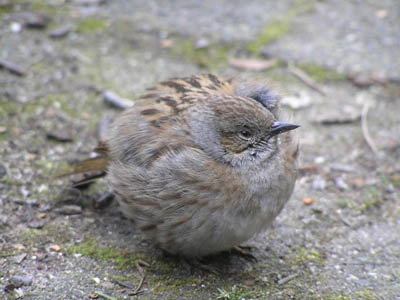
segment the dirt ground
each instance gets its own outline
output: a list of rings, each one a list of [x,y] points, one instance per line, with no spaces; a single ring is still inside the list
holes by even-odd
[[[400,6],[397,0],[364,1],[312,0],[253,1],[193,0],[160,1],[98,0],[0,0],[0,299],[332,299],[400,299]],[[297,129],[301,146],[300,177],[291,200],[270,230],[248,242],[256,261],[229,252],[206,259],[202,268],[166,255],[148,243],[132,223],[121,216],[116,203],[98,209],[98,200],[108,189],[103,178],[84,192],[71,189],[67,178],[52,181],[52,176],[68,162],[88,157],[96,145],[102,126],[121,111],[103,101],[104,91],[111,91],[123,98],[134,100],[146,88],[160,80],[205,72],[267,81],[282,94],[285,109],[302,128]],[[145,278],[139,293],[135,293],[144,273]],[[264,67],[272,60],[272,68]]]

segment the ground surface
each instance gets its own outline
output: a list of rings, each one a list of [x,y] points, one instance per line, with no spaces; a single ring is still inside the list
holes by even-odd
[[[88,299],[107,295],[116,299],[345,299],[400,299],[400,7],[397,0],[371,1],[185,1],[106,1],[46,1],[2,0],[0,4],[0,59],[18,65],[27,74],[22,77],[0,68],[0,255],[0,299]],[[91,202],[107,190],[105,181],[100,181],[82,194],[66,189],[69,180],[49,180],[63,162],[86,157],[97,142],[97,123],[120,113],[103,102],[103,92],[108,89],[123,97],[134,100],[145,88],[162,79],[211,71],[222,76],[239,75],[268,81],[283,94],[287,110],[302,127],[298,130],[301,146],[301,174],[293,197],[270,231],[248,242],[257,261],[248,261],[234,254],[221,254],[204,262],[217,273],[202,270],[167,256],[147,243],[131,222],[122,218],[115,203],[104,209],[94,209]],[[234,68],[228,61],[233,58],[280,59],[274,68],[262,71]],[[127,282],[136,287],[141,279],[137,264],[142,259],[150,265],[143,268],[146,276],[141,294],[129,297],[132,290],[119,285],[116,280]],[[290,73],[288,65],[305,71],[326,94],[321,94]],[[42,28],[33,20],[29,26],[29,12],[46,14],[52,20]],[[68,24],[71,30],[65,37],[51,38],[48,34]],[[375,152],[367,145],[367,127]],[[309,206],[304,203],[307,198],[313,199]]]

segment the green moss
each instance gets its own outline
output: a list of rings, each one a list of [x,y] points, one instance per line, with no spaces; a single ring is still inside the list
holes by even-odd
[[[31,4],[31,10],[34,12],[43,13],[49,15],[55,15],[61,12],[62,12],[59,5],[52,4],[47,0],[32,0],[30,6]]]
[[[299,248],[297,252],[297,254],[293,261],[294,264],[305,264],[311,262],[322,264],[325,262],[325,258],[324,258],[323,254],[315,250],[310,250],[303,248]]]
[[[88,99],[83,99],[79,102],[79,106],[73,105],[73,101],[70,99],[75,96],[69,93],[60,93],[58,94],[49,94],[41,98],[34,104],[25,106],[24,108],[24,112],[34,114],[38,109],[42,109],[44,107],[56,107],[63,111],[70,117],[80,119],[82,118],[82,111],[89,111],[93,108],[90,107],[90,101],[85,101]],[[94,120],[96,122],[99,117],[95,115],[90,121]]]
[[[79,33],[85,34],[94,33],[102,31],[107,28],[109,24],[103,20],[98,18],[86,18],[78,22],[76,30]]]
[[[238,300],[245,299],[252,296],[252,292],[247,290],[246,289],[241,287],[237,287],[235,284],[231,289],[230,291],[226,291],[225,289],[217,289],[218,293],[217,294],[216,299],[233,300]]]
[[[355,299],[364,300],[375,300],[382,299],[382,297],[370,290],[362,290],[364,291],[359,291],[355,293]]]
[[[71,101],[68,100],[73,96],[70,94],[49,94],[39,100],[39,103],[42,105],[53,106],[51,105],[59,106],[61,110],[62,110],[66,113],[71,116],[77,116],[78,111],[77,113],[70,105]],[[33,113],[38,106],[39,108],[39,104],[37,107],[33,107],[31,108],[27,107],[24,109],[28,110],[31,110]]]
[[[25,245],[27,249],[28,248],[32,248],[36,245],[46,243],[48,240],[48,236],[49,232],[45,229],[28,229],[21,234],[17,239],[17,243],[18,242]]]
[[[340,200],[338,202],[338,206],[342,208],[347,208],[351,206],[349,200],[344,198],[340,198]]]
[[[68,247],[68,252],[72,254],[78,253],[82,255],[91,257],[97,260],[105,262],[111,262],[115,264],[118,269],[136,268],[135,262],[136,264],[137,259],[148,259],[143,255],[135,253],[128,253],[120,249],[109,247],[104,247],[99,244],[94,238],[89,238],[81,244]]]
[[[131,277],[123,276],[117,276],[112,274],[108,274],[107,272],[107,277],[111,278],[111,279],[120,281],[124,282],[128,282],[132,280],[132,278]]]
[[[298,0],[288,12],[288,13],[281,18],[274,20],[265,27],[254,41],[248,44],[248,50],[256,56],[259,56],[263,47],[274,42],[285,35],[289,31],[291,27],[292,20],[297,16],[304,13],[312,11],[314,9],[315,1]]]
[[[385,200],[383,194],[383,192],[375,187],[370,187],[362,190],[360,195],[352,201],[347,201],[347,207],[356,211],[358,211],[362,213],[366,213],[371,212],[376,208],[380,207],[380,205],[382,205]]]
[[[171,49],[171,53],[176,56],[182,57],[186,61],[195,63],[211,72],[216,72],[217,68],[227,64],[228,57],[228,53],[230,49],[230,45],[219,45],[213,44],[206,48],[196,49],[194,42],[190,40],[186,40],[181,42],[177,42]]]
[[[9,114],[16,114],[20,111],[21,107],[21,106],[14,101],[10,101],[5,99],[0,99],[0,120],[8,120],[9,116]]]
[[[379,191],[374,187],[370,187],[368,190],[367,194],[363,201],[363,210],[370,210],[376,207],[379,207],[383,202],[384,201],[380,191]]]
[[[7,132],[3,132],[1,133],[0,134],[0,142],[2,142],[8,140],[8,136]]]
[[[35,162],[35,166],[43,170],[44,171],[50,171],[56,169],[58,166],[59,165],[55,162],[49,160],[45,157],[42,158],[44,159],[40,159],[36,161]]]
[[[400,188],[400,175],[396,174],[394,174],[390,177],[390,181],[396,188]]]
[[[355,292],[354,294],[344,293],[338,294],[340,295],[328,296],[325,298],[328,300],[375,300],[382,299],[382,297],[370,290],[366,289],[367,290],[359,291]]]
[[[303,64],[298,66],[298,67],[304,71],[312,78],[317,82],[323,83],[327,81],[331,81],[346,80],[346,75],[342,74],[336,72],[314,64]]]
[[[329,300],[352,300],[352,298],[350,296],[346,295],[336,295],[334,296],[330,295],[329,297],[328,295],[326,299]]]
[[[41,13],[53,14],[57,12],[57,10],[55,6],[48,3],[50,1],[44,0],[33,0],[29,1],[19,0],[12,0],[14,1],[9,1],[5,3],[0,6],[0,18],[10,13],[14,12],[14,7],[19,6],[25,7],[27,6],[29,7],[31,11]]]
[[[264,28],[255,41],[251,42],[248,46],[248,50],[256,56],[260,55],[262,48],[267,45],[275,41],[280,38],[287,33],[290,27],[290,20],[286,19],[278,20],[274,21]]]
[[[30,70],[33,73],[41,72],[44,73],[48,73],[53,71],[53,67],[50,65],[44,62],[38,62],[33,65]]]
[[[9,4],[11,5],[7,5],[0,7],[0,19],[2,18],[8,14],[12,13],[14,9],[13,6],[15,4]]]

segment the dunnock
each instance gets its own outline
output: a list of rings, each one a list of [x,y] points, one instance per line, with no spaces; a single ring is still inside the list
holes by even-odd
[[[136,102],[134,107],[127,110],[114,122],[109,131],[104,145],[100,147],[103,156],[78,164],[75,170],[79,172],[87,170],[100,170],[106,168],[110,185],[116,195],[124,215],[133,220],[146,235],[169,253],[192,257],[198,257],[229,249],[245,241],[268,227],[285,205],[292,193],[297,174],[298,145],[293,140],[291,132],[297,125],[279,121],[279,96],[263,85],[250,85],[234,83],[208,74],[166,81],[149,90]]]

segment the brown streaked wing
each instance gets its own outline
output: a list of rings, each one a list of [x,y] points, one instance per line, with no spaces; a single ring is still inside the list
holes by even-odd
[[[183,78],[177,78],[164,81],[153,87],[148,89],[139,99],[140,111],[141,116],[147,120],[155,127],[160,127],[164,124],[175,118],[183,111],[194,103],[200,98],[206,97],[209,95],[234,95],[235,86],[232,84],[212,74],[204,74]]]

